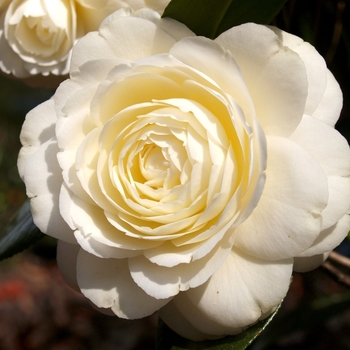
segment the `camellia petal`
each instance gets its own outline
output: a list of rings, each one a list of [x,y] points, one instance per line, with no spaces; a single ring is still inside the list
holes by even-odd
[[[24,167],[25,160],[40,147],[41,144],[55,135],[54,133],[55,123],[58,120],[55,114],[54,103],[53,99],[41,104],[37,108],[37,113],[33,113],[29,112],[27,118],[24,122],[22,126],[21,135],[21,139],[22,147],[18,159],[18,167],[20,175],[23,177]],[[28,121],[29,119],[33,121],[36,120],[33,124]]]
[[[175,266],[170,269],[166,267],[156,265],[141,256],[129,259],[129,267],[131,275],[136,284],[138,285],[150,295],[156,298],[162,299],[171,297],[177,294],[181,291],[185,291],[197,287],[205,282],[221,265],[225,260],[229,252],[232,245],[230,241],[232,237],[229,233],[219,242],[211,252],[201,259],[197,260],[188,264],[180,264]],[[204,270],[203,265],[207,267]]]
[[[331,251],[334,245],[339,245],[343,240],[349,231],[350,219],[350,215],[346,214],[334,225],[322,231],[321,232],[317,239],[313,242],[312,246],[297,256],[298,257],[308,257],[321,254],[326,251]]]
[[[342,94],[340,87],[338,83],[331,72],[327,69],[327,83],[322,100],[321,101],[312,115],[316,118],[319,119],[333,127],[337,121],[339,117],[342,106],[343,101]]]
[[[308,257],[295,257],[294,259],[294,263],[293,267],[294,271],[299,272],[307,272],[316,268],[322,264],[328,257],[329,256],[329,252],[325,252],[327,253],[323,253],[316,255],[315,255]]]
[[[319,234],[322,223],[322,211],[326,206],[328,197],[327,178],[319,163],[304,149],[294,142],[284,138],[269,136],[268,141],[268,157],[267,174],[265,188],[257,207],[249,218],[236,229],[237,234],[235,244],[246,252],[265,259],[281,259],[285,257],[292,257],[300,253],[310,246]],[[288,148],[289,157],[285,160],[284,155]],[[266,212],[273,213],[273,215],[266,215]],[[289,222],[292,216],[293,221]]]
[[[221,336],[225,334],[231,334],[240,333],[246,326],[254,323],[266,312],[273,308],[286,293],[290,282],[293,264],[293,259],[286,259],[268,263],[255,257],[249,256],[238,249],[234,248],[218,271],[204,284],[185,293],[181,293],[171,301],[188,322],[196,329],[205,334]],[[166,314],[167,306],[161,313]]]
[[[282,45],[286,46],[298,54],[305,65],[308,84],[308,91],[304,113],[310,115],[312,115],[324,96],[327,82],[327,73],[326,64],[323,58],[318,53],[314,47],[300,38],[283,31],[279,30],[275,27],[270,27],[279,37],[282,41]]]
[[[346,141],[339,132],[315,118],[304,115],[303,119],[297,129],[293,134],[291,138],[301,145],[312,154],[322,167],[328,177],[328,191],[329,193],[328,204],[322,214],[323,219],[322,226],[322,230],[326,229],[334,224],[348,212],[349,208],[350,186],[350,165],[348,161],[350,158],[350,150]],[[311,129],[318,131],[310,134],[309,130]],[[325,139],[330,140],[325,144],[321,141]]]
[[[76,243],[75,239],[71,234],[71,230],[60,214],[59,202],[60,184],[62,181],[59,165],[55,156],[57,152],[57,144],[55,140],[49,140],[41,145],[37,151],[30,155],[32,162],[26,163],[23,172],[23,177],[26,182],[28,198],[31,198],[31,208],[35,224],[42,231],[58,239],[71,243]],[[40,164],[41,169],[39,173],[34,169]],[[43,213],[38,216],[37,213]]]
[[[215,41],[231,52],[237,62],[252,97],[257,115],[266,133],[277,135],[290,135],[299,123],[303,113],[307,96],[307,90],[308,86],[305,65],[297,53],[282,44],[278,36],[270,29],[266,27],[261,27],[251,22],[243,26],[234,27],[220,35]],[[291,104],[294,108],[288,108]],[[249,45],[244,44],[249,41]]]
[[[159,314],[162,320],[174,331],[183,337],[195,341],[200,341],[213,338],[217,338],[201,332],[197,329],[187,320],[185,316],[180,313],[178,309],[172,301],[171,301],[164,306],[164,307],[159,310]]]
[[[171,300],[169,299],[159,299],[153,298],[147,294],[133,282],[129,272],[127,260],[123,259],[103,259],[99,258],[80,250],[77,261],[77,280],[82,293],[100,308],[111,308],[116,315],[122,318],[132,319],[145,317],[152,314]]]

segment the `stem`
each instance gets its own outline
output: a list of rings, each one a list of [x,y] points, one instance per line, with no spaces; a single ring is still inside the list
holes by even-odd
[[[329,256],[329,259],[331,259],[344,266],[348,268],[350,268],[350,258],[347,257],[333,251],[332,251]]]

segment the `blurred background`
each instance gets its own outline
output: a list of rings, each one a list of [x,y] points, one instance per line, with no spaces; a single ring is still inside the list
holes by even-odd
[[[156,314],[143,320],[128,321],[102,315],[94,310],[84,298],[66,286],[57,269],[55,259],[55,240],[46,237],[29,249],[9,259],[0,262],[0,350],[91,350],[96,349],[103,350],[116,349],[121,350],[154,349],[157,320]],[[290,290],[277,316],[257,340],[250,346],[250,350],[271,349],[295,349],[299,348],[325,350],[331,349],[344,350],[350,349],[350,289],[338,282],[322,267],[314,271],[303,274],[295,274]],[[289,0],[273,23],[280,28],[297,35],[314,45],[324,58],[341,86],[344,96],[344,108],[336,127],[349,141],[350,137],[350,2],[343,0]],[[4,228],[9,220],[26,198],[23,184],[18,176],[16,162],[20,147],[19,134],[26,113],[41,102],[49,98],[55,91],[29,87],[21,82],[0,75],[0,233]],[[336,251],[350,258],[350,244],[348,239]],[[337,266],[346,278],[350,278],[350,267]]]

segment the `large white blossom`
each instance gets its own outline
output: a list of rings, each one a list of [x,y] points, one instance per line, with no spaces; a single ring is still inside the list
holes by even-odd
[[[96,32],[89,33],[78,42],[73,51],[70,79],[61,84],[53,98],[37,107],[28,114],[21,133],[22,148],[18,165],[30,198],[35,223],[44,232],[58,239],[58,264],[67,281],[100,308],[108,309],[122,318],[140,318],[158,311],[168,325],[181,335],[196,340],[238,333],[271,313],[287,293],[293,268],[304,272],[319,265],[331,250],[342,241],[349,229],[350,183],[350,151],[346,140],[334,129],[342,104],[342,95],[338,85],[322,58],[313,47],[299,38],[275,28],[249,23],[228,30],[214,40],[196,36],[183,25],[149,10],[134,12],[121,10],[107,18]]]
[[[90,31],[96,30],[104,18],[120,8],[131,7],[134,11],[146,7],[150,7],[162,13],[170,0],[0,0],[0,69],[7,74],[11,74],[19,78],[26,78],[36,75],[46,75],[51,74],[59,76],[68,74],[71,51],[76,41]]]

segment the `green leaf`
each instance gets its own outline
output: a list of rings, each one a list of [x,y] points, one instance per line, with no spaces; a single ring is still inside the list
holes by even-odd
[[[12,218],[9,223],[0,237],[0,260],[3,260],[12,256],[26,249],[43,237],[45,235],[35,226],[30,209],[29,199],[22,206]]]
[[[157,350],[178,350],[193,349],[197,350],[201,349],[220,350],[241,350],[246,349],[265,328],[270,322],[276,314],[281,304],[280,304],[274,312],[267,318],[261,321],[260,321],[243,332],[235,336],[229,336],[216,340],[209,340],[197,342],[191,341],[183,338],[174,332],[160,319],[158,324],[157,335]]]
[[[172,0],[168,5],[163,13],[163,17],[170,17],[178,21],[183,23],[195,33],[195,34],[213,39],[223,32],[232,27],[248,22],[253,22],[261,24],[270,24],[271,22],[281,9],[287,0],[196,0]]]

